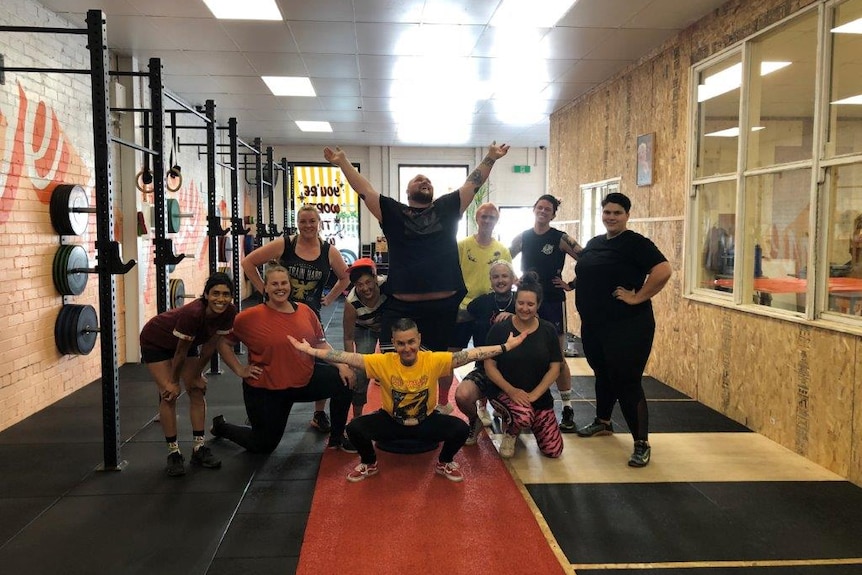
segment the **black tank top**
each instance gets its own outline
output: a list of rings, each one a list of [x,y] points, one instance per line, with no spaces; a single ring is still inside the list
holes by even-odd
[[[291,238],[285,234],[285,248],[280,260],[289,272],[291,285],[290,300],[304,303],[313,309],[318,316],[320,316],[322,294],[331,269],[329,261],[329,254],[330,244],[320,240],[320,256],[315,260],[305,260],[296,254],[296,244],[298,236]]]

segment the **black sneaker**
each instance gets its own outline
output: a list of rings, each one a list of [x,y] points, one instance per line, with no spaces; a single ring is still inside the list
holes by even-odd
[[[171,452],[167,458],[166,474],[170,477],[177,477],[182,476],[186,473],[184,466],[184,458],[180,452]]]
[[[319,431],[323,433],[328,433],[331,428],[330,420],[324,411],[315,411],[312,419],[310,425],[315,428]]]
[[[213,436],[217,438],[221,437],[219,432],[222,426],[226,423],[223,415],[218,415],[213,418],[212,423],[212,427],[211,425],[210,431]]]
[[[651,448],[647,441],[640,440],[635,442],[633,454],[627,464],[632,467],[644,467],[649,464],[651,455]]]
[[[222,463],[219,459],[214,456],[208,447],[204,445],[193,451],[193,453],[190,460],[192,464],[201,466],[201,467],[213,469],[220,468]]]
[[[328,443],[327,448],[332,449],[340,449],[344,452],[354,454],[359,452],[354,446],[347,436],[344,436],[340,438],[335,437],[330,439]]]
[[[614,433],[612,424],[611,422],[605,423],[596,418],[594,422],[577,430],[577,434],[581,437],[589,437],[611,435]]]
[[[476,445],[478,442],[480,433],[484,430],[484,425],[481,419],[478,417],[469,423],[470,430],[467,438],[464,445],[469,446]]]
[[[568,406],[564,406],[562,412],[562,417],[559,425],[560,429],[563,433],[574,433],[576,430],[576,425],[574,419],[574,415],[573,408]]]

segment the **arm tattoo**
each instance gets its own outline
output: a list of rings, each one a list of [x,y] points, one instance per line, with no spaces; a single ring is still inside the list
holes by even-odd
[[[488,358],[494,357],[500,354],[501,350],[499,346],[490,346],[492,347],[473,348],[472,351],[471,359],[475,361],[479,361]]]
[[[483,160],[482,163],[490,168],[494,166],[496,160],[492,158],[486,156]]]
[[[563,241],[571,248],[575,250],[580,247],[576,240],[575,240],[570,236],[566,233],[563,237]]]
[[[349,363],[348,355],[353,355],[342,351],[333,349],[329,349],[326,353],[321,359],[337,363]]]
[[[453,352],[452,357],[452,361],[453,365],[458,366],[466,364],[469,360],[468,356],[468,352],[465,350],[460,350],[462,351]]]
[[[484,182],[485,178],[477,167],[468,177],[466,181],[474,185],[473,194],[475,194]]]

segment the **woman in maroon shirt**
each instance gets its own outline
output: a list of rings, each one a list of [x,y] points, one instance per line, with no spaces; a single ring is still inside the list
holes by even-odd
[[[208,468],[219,468],[221,463],[204,443],[206,415],[205,391],[207,382],[202,371],[216,349],[220,337],[230,333],[237,311],[232,302],[234,286],[230,277],[223,273],[215,273],[207,280],[202,297],[179,308],[169,310],[150,319],[140,334],[141,354],[142,362],[146,364],[158,387],[160,396],[159,409],[160,421],[169,450],[166,472],[171,477],[185,475],[184,460],[177,441],[176,401],[181,392],[179,382],[183,381],[190,400],[190,415],[195,446],[190,462]]]

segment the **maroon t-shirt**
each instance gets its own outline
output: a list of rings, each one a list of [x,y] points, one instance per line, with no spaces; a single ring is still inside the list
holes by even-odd
[[[140,335],[140,343],[142,348],[171,350],[176,350],[180,339],[191,341],[193,347],[199,346],[210,340],[214,334],[226,335],[231,332],[233,324],[237,311],[233,304],[229,304],[221,314],[210,316],[206,316],[207,304],[205,300],[199,298],[181,307],[172,309],[150,319],[145,325]]]

